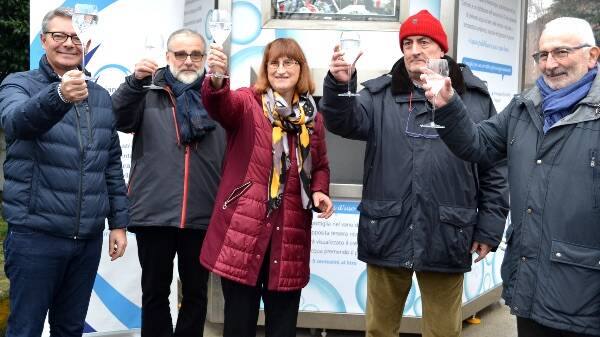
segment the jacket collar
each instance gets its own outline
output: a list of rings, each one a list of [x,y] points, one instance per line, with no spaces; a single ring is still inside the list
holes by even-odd
[[[45,53],[40,59],[39,64],[39,68],[42,74],[48,81],[52,82],[56,82],[61,81],[61,80],[60,76],[56,73],[48,61]],[[85,70],[85,75],[90,76],[92,75],[89,71]],[[79,65],[78,64],[77,69],[81,70],[81,66]]]
[[[39,62],[39,68],[42,75],[50,82],[56,82],[60,81],[60,78],[56,73],[49,63],[45,54],[43,54]]]
[[[596,75],[591,88],[587,96],[577,103],[575,112],[565,117],[553,125],[552,128],[562,125],[571,124],[600,119],[600,75]],[[542,96],[537,86],[534,86],[519,97],[518,101],[528,106],[532,113],[539,114],[540,105],[542,101]],[[583,108],[587,106],[590,108]]]
[[[391,91],[393,95],[409,95],[414,89],[414,85],[407,72],[404,61],[404,56],[395,63],[390,72],[391,76]],[[446,55],[447,56],[442,57],[448,61],[450,77],[454,88],[460,95],[464,94],[466,90],[465,82],[459,64],[454,61],[453,59]]]

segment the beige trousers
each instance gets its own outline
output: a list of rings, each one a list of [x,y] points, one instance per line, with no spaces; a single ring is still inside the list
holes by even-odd
[[[412,286],[412,270],[403,268],[393,268],[367,265],[367,299],[366,322],[366,337],[398,337],[406,299]],[[462,295],[464,274],[460,273],[416,272],[421,295],[422,309],[422,317],[421,324],[423,337],[460,337],[462,325]]]

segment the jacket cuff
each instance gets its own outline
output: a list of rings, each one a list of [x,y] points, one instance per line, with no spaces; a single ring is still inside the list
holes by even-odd
[[[127,77],[126,80],[130,87],[137,90],[143,91],[144,90],[148,90],[143,86],[150,85],[151,81],[151,76],[148,76],[142,79],[138,79],[132,74]]]
[[[338,82],[330,71],[328,71],[324,81],[324,85],[330,88],[337,93],[343,93],[348,91],[348,83],[344,82]],[[353,93],[357,91],[357,70],[355,70],[352,75],[350,82],[350,89]]]

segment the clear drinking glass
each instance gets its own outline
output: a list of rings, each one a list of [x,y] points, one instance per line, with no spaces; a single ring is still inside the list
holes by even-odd
[[[444,126],[435,123],[435,103],[439,92],[445,84],[445,78],[449,76],[449,71],[448,64],[446,59],[427,59],[427,68],[434,72],[426,75],[426,83],[432,87],[431,91],[434,93],[434,99],[432,105],[432,118],[431,122],[425,124],[421,124],[420,127],[431,128],[444,128]]]
[[[230,13],[224,10],[214,9],[209,15],[208,22],[208,26],[211,34],[215,43],[222,46],[227,39],[230,34],[232,29],[232,25]],[[224,74],[216,73],[210,73],[206,75],[210,77],[225,78],[230,77]]]
[[[145,36],[144,44],[146,57],[152,60],[158,64],[165,58],[164,41],[163,36],[159,33],[150,33]],[[160,89],[164,89],[154,83],[156,71],[152,73],[152,77],[151,84],[144,86],[144,88],[156,90]]]
[[[350,81],[352,74],[352,67],[356,61],[360,52],[360,36],[357,32],[351,31],[345,31],[341,33],[340,40],[340,44],[341,48],[344,52],[344,59],[348,64],[348,91],[337,96],[359,96],[359,93],[352,93],[350,89]]]
[[[74,7],[72,18],[72,26],[82,43],[82,70],[85,70],[86,47],[90,40],[94,29],[98,23],[98,9],[96,5],[90,4],[77,3]],[[90,76],[85,76],[86,80],[92,80]]]

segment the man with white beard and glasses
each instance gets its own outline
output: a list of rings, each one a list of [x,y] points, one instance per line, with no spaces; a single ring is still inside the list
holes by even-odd
[[[132,221],[128,229],[136,234],[139,261],[142,269],[142,336],[202,336],[207,308],[207,289],[208,271],[199,264],[200,251],[212,211],[216,192],[219,185],[222,159],[225,148],[225,135],[223,129],[209,117],[201,102],[201,84],[204,78],[205,42],[201,35],[189,29],[181,29],[172,33],[167,42],[167,67],[159,69],[154,60],[142,59],[136,64],[134,71],[112,96],[119,132],[134,133],[128,191]],[[175,328],[172,325],[168,298],[172,280],[173,260],[176,253],[178,257],[178,269],[182,287],[182,301]],[[152,73],[156,73],[153,82],[161,88],[155,91],[144,87],[152,82]]]

